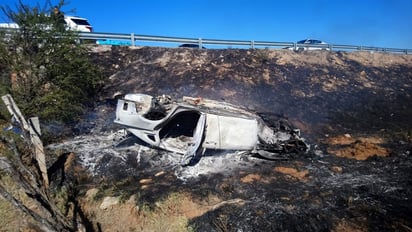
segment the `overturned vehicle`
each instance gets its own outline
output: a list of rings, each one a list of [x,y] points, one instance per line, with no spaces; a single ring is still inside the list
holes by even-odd
[[[268,159],[277,159],[282,158],[284,154],[308,152],[309,147],[300,136],[299,130],[291,128],[284,121],[280,121],[273,126],[267,125],[261,117],[256,114],[230,104],[202,98],[184,97],[178,101],[174,100],[169,96],[161,96],[155,97],[145,94],[137,93],[133,94],[127,94],[117,102],[115,123],[125,126],[129,136],[136,136],[142,144],[152,147],[182,154],[182,166],[191,164],[200,157],[208,149],[233,150],[245,150]]]

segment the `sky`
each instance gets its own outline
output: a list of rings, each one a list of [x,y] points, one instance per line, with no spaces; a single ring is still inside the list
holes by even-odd
[[[308,38],[317,39],[334,44],[372,46],[379,47],[412,49],[412,0],[267,0],[123,0],[111,1],[83,0],[67,0],[61,10],[67,15],[75,15],[87,18],[94,28],[94,32],[119,33],[160,36],[210,39],[282,42],[294,42]],[[42,7],[46,1],[37,0],[20,0],[24,3],[33,6],[39,3]],[[1,0],[0,5],[14,7],[19,0]],[[2,12],[0,12],[0,22],[7,20]],[[57,4],[59,0],[48,0],[53,4]]]

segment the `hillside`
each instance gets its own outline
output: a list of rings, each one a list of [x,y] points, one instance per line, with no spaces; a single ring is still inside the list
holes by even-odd
[[[111,99],[120,94],[138,92],[156,96],[165,94],[178,98],[184,96],[209,98],[239,105],[264,115],[268,121],[285,118],[302,131],[302,135],[311,144],[312,150],[308,156],[279,162],[265,161],[255,159],[231,154],[227,156],[216,153],[218,158],[199,163],[197,168],[183,170],[173,167],[162,159],[170,154],[161,153],[160,161],[148,151],[139,163],[128,164],[111,160],[100,170],[97,166],[98,173],[111,173],[112,179],[126,177],[140,183],[131,188],[138,192],[142,201],[157,201],[174,192],[189,194],[189,200],[200,208],[194,216],[189,213],[183,213],[193,227],[201,231],[229,231],[233,230],[256,231],[314,231],[325,230],[344,231],[407,230],[411,228],[410,209],[412,205],[410,188],[411,166],[412,100],[412,56],[392,54],[361,52],[336,52],[318,51],[298,53],[284,50],[212,50],[157,48],[111,48],[97,47],[92,58],[105,69],[108,80],[102,99]],[[204,209],[212,202],[205,203],[211,196],[216,197],[222,202],[236,202],[211,210]],[[164,180],[154,176],[158,172],[166,173]],[[141,179],[149,179],[154,182],[148,185],[142,184]],[[109,118],[113,119],[113,110],[107,110],[102,112],[110,112]],[[133,153],[126,157],[129,161],[135,157]],[[179,210],[191,210],[182,206]]]
[[[109,98],[119,94],[138,92],[148,93],[154,96],[165,94],[176,97],[187,96],[210,98],[237,104],[258,112],[266,112],[282,116],[292,121],[314,140],[322,138],[325,134],[334,133],[338,134],[351,133],[373,134],[378,133],[383,129],[395,132],[401,129],[410,128],[411,124],[409,118],[411,106],[410,96],[412,71],[411,69],[412,57],[408,55],[399,55],[379,53],[359,52],[348,53],[319,51],[299,53],[285,50],[210,50],[157,48],[125,49],[116,48],[111,51],[95,53],[96,62],[101,64],[109,78],[103,97]]]
[[[49,161],[50,167],[57,158],[62,168],[50,173],[53,188],[72,187],[72,206],[65,212],[68,218],[78,216],[89,231],[278,231],[410,231],[412,227],[411,155],[412,113],[412,55],[359,52],[306,51],[298,53],[286,50],[201,49],[141,47],[131,48],[98,46],[90,55],[94,62],[101,67],[107,79],[98,104],[76,128],[79,134],[47,147],[48,153],[61,155]],[[303,156],[293,156],[286,160],[270,161],[234,151],[209,151],[195,166],[183,167],[176,164],[176,154],[136,145],[120,149],[113,148],[113,140],[121,127],[113,124],[116,97],[127,93],[146,93],[155,96],[166,94],[176,98],[187,96],[209,98],[238,105],[261,115],[268,122],[284,118],[301,131],[302,135],[311,146],[311,150]]]

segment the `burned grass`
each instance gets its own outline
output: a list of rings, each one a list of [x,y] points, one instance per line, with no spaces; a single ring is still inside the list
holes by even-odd
[[[411,231],[412,225],[412,173],[411,139],[412,127],[410,116],[412,112],[412,56],[373,53],[313,52],[296,53],[288,51],[254,50],[203,50],[151,48],[141,48],[131,50],[114,49],[96,54],[95,61],[105,66],[109,79],[102,98],[110,99],[118,93],[144,92],[155,96],[165,94],[178,98],[184,96],[201,97],[227,101],[257,112],[268,122],[280,120],[286,120],[301,130],[303,136],[311,145],[311,151],[303,156],[291,156],[288,160],[270,161],[239,153],[224,154],[213,151],[199,161],[196,166],[183,168],[177,165],[175,154],[136,146],[119,150],[112,149],[109,131],[120,129],[107,122],[114,118],[113,105],[103,104],[98,107],[92,123],[96,127],[91,135],[72,139],[64,144],[75,152],[78,164],[92,173],[93,178],[85,178],[81,185],[80,196],[84,196],[91,186],[100,188],[94,200],[100,202],[107,196],[119,196],[127,202],[133,196],[137,196],[135,203],[115,206],[117,210],[101,212],[88,201],[83,204],[84,211],[90,209],[90,218],[95,223],[113,223],[113,227],[127,222],[96,216],[100,213],[120,215],[126,214],[128,207],[135,206],[129,223],[144,231],[140,220],[165,220],[162,215],[180,215],[185,221],[186,229],[200,231]],[[171,196],[177,196],[178,200],[161,211],[156,211]],[[146,214],[145,207],[156,214]]]

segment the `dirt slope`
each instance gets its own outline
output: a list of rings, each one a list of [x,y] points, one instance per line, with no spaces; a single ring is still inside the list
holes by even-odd
[[[79,157],[87,157],[89,163],[79,160],[72,170],[84,170],[91,167],[95,172],[93,177],[80,179],[79,197],[92,228],[105,231],[122,230],[177,231],[175,222],[184,219],[195,231],[412,231],[411,157],[412,109],[412,56],[380,53],[315,51],[298,53],[284,50],[205,50],[177,48],[123,48],[95,47],[92,57],[104,70],[108,80],[101,98],[102,102],[84,123],[93,129],[86,135],[64,142]],[[171,164],[172,154],[140,147],[116,151],[111,150],[109,132],[119,128],[113,124],[115,95],[138,92],[156,95],[168,94],[174,97],[191,96],[221,100],[240,105],[262,114],[267,121],[285,118],[302,131],[302,135],[312,146],[311,152],[306,155],[279,162],[268,161],[237,153],[222,154],[212,151],[202,158],[197,166],[184,169]],[[129,201],[102,210],[103,196],[120,196]],[[88,196],[93,186],[99,186],[100,198]],[[145,204],[153,208],[157,216],[149,220]],[[203,167],[214,168],[214,172],[203,172]],[[154,223],[167,222],[170,226]]]
[[[410,98],[412,81],[412,56],[379,53],[359,52],[348,53],[320,51],[297,53],[285,50],[209,50],[187,49],[145,48],[129,49],[115,49],[110,51],[95,53],[96,62],[103,64],[110,82],[106,87],[104,97],[111,97],[119,93],[142,92],[154,95],[168,94],[178,98],[185,95],[223,100],[244,106],[255,111],[274,114],[287,118],[293,122],[307,134],[314,134],[313,140],[335,131],[339,134],[352,133],[378,133],[383,130],[394,132],[411,127],[410,115],[412,110]]]
[[[171,155],[150,150],[151,156],[144,157],[136,163],[136,152],[125,153],[123,162],[110,156],[103,155],[100,173],[108,183],[116,183],[117,188],[141,196],[137,202],[156,202],[172,193],[184,193],[183,202],[198,205],[187,210],[197,208],[196,213],[183,213],[192,227],[199,231],[389,231],[410,231],[412,227],[411,159],[412,107],[412,56],[407,55],[361,52],[337,52],[317,51],[297,53],[284,50],[209,50],[161,48],[118,48],[98,47],[93,54],[94,61],[103,67],[109,80],[101,100],[113,99],[116,95],[134,92],[140,92],[155,95],[169,94],[174,97],[191,96],[223,100],[263,114],[267,121],[285,118],[302,131],[302,135],[312,144],[312,151],[306,156],[285,161],[273,162],[235,154],[219,155],[224,161],[203,157],[205,163],[209,162],[221,171],[202,175],[198,167],[196,178],[182,179],[176,178],[183,173],[196,172],[196,167],[189,171],[166,165],[158,160]],[[109,123],[113,116],[113,105],[100,105],[95,131],[102,132],[117,128]],[[96,215],[99,210],[88,208],[90,215]],[[184,211],[186,207],[180,206],[175,211]],[[160,172],[164,173],[161,179],[155,175]],[[237,160],[234,164],[226,160]],[[123,185],[117,182],[123,178]],[[97,215],[93,220],[100,221]],[[214,200],[208,201],[212,195]]]

